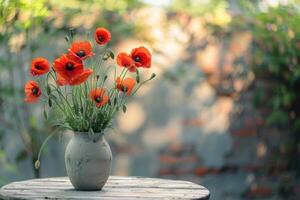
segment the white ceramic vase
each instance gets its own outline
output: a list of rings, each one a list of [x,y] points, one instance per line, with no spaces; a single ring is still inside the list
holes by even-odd
[[[92,137],[86,132],[75,132],[73,137],[71,139],[66,148],[65,155],[65,162],[67,173],[69,177],[72,184],[76,190],[101,190],[104,185],[108,179],[110,172],[112,160],[112,155],[111,150],[109,145],[102,134],[96,134]]]

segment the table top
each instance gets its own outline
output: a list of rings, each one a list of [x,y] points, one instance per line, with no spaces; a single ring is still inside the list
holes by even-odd
[[[70,199],[74,200],[81,199],[89,200],[108,199],[120,199],[118,200],[131,199],[195,199],[208,200],[210,195],[209,191],[204,187],[191,182],[185,181],[139,177],[126,177],[110,176],[106,184],[101,191],[78,191],[74,190],[72,185],[67,177],[45,178],[41,179],[34,179],[18,182],[14,182],[4,186],[0,190],[0,199]]]

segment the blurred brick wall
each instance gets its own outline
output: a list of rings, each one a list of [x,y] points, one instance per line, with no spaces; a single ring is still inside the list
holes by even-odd
[[[269,148],[281,139],[277,130],[264,128],[264,120],[257,109],[253,105],[253,99],[254,91],[253,87],[254,75],[249,67],[250,51],[252,40],[251,34],[246,31],[231,30],[225,34],[216,34],[206,26],[208,22],[204,17],[193,17],[179,13],[167,13],[161,9],[152,7],[142,9],[133,13],[129,16],[137,20],[137,24],[143,27],[139,33],[138,37],[149,40],[148,46],[154,54],[154,65],[153,70],[158,74],[158,78],[143,91],[139,93],[137,100],[128,105],[132,107],[126,115],[119,115],[118,122],[121,133],[127,133],[124,137],[119,135],[112,138],[115,143],[116,166],[115,173],[125,175],[147,175],[168,178],[191,180],[205,185],[211,190],[213,199],[249,199],[258,198],[277,199],[278,177],[274,174],[267,174],[268,160],[272,152]],[[118,48],[129,48],[141,44],[140,40],[133,38],[121,43]]]

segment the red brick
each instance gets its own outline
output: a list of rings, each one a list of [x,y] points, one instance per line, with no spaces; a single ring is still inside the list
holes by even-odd
[[[245,120],[245,125],[246,127],[250,127],[250,128],[255,125],[260,125],[258,126],[264,125],[265,121],[262,117],[247,117]]]
[[[244,127],[244,128],[238,130],[232,131],[232,135],[234,136],[241,137],[255,137],[257,133],[256,134],[256,130],[252,128],[248,128]]]
[[[246,196],[253,198],[268,197],[272,195],[272,188],[271,188],[267,186],[253,186],[255,187],[251,187],[249,191],[246,194]]]
[[[185,126],[197,127],[201,127],[205,124],[204,120],[196,118],[194,119],[186,119],[182,120],[182,125]]]
[[[159,172],[159,176],[169,175],[174,174],[174,170],[165,168],[166,169],[160,169]]]
[[[168,147],[168,149],[169,151],[174,153],[178,153],[178,152],[182,151],[183,148],[181,144],[179,143],[174,143],[172,144]]]
[[[178,158],[174,156],[164,155],[165,156],[160,156],[160,162],[170,164],[174,164],[178,162],[180,160]]]
[[[250,172],[256,171],[262,169],[262,166],[253,164],[249,164],[241,166],[242,169],[246,171],[252,171]]]
[[[118,153],[124,153],[133,155],[137,154],[141,151],[138,147],[134,146],[122,146],[118,147],[114,150]]]
[[[175,169],[174,172],[174,174],[179,175],[189,174],[190,172],[190,170],[184,169]]]
[[[185,163],[194,163],[198,161],[199,160],[197,156],[193,155],[181,157],[174,156],[168,155],[163,155],[161,156],[160,157],[160,162],[168,164]]]
[[[199,158],[198,157],[194,155],[189,155],[191,156],[188,156],[181,158],[181,162],[192,163],[199,161]]]
[[[210,173],[211,169],[210,171],[210,168],[204,167],[198,167],[197,169],[196,167],[195,174],[199,176],[203,176],[209,173]]]

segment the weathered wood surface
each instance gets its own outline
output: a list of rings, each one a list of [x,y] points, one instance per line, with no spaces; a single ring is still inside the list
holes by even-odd
[[[115,199],[119,200],[144,199],[198,199],[205,200],[209,199],[210,193],[205,187],[190,182],[173,180],[138,177],[123,177],[111,176],[105,186],[101,191],[78,191],[74,190],[68,178],[69,177],[50,178],[26,180],[27,181],[14,182],[2,187],[0,190],[0,199],[69,199],[76,200],[80,199],[91,200],[104,200],[108,199],[110,200]]]

